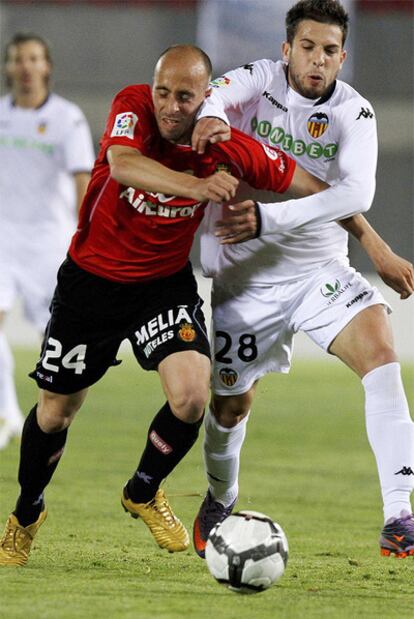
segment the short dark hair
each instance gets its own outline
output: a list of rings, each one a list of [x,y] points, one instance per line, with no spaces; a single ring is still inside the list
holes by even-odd
[[[43,47],[45,55],[46,60],[52,64],[51,54],[50,47],[47,41],[39,35],[31,32],[19,32],[14,35],[10,41],[6,44],[4,54],[4,62],[8,61],[9,52],[11,47],[19,45],[27,42],[34,41],[38,43]]]
[[[319,22],[338,25],[342,31],[342,44],[344,45],[348,31],[349,16],[338,0],[299,0],[287,13],[285,22],[286,26],[286,34],[287,40],[291,45],[296,34],[299,23],[304,20],[311,20]]]
[[[211,80],[213,70],[211,61],[208,55],[202,49],[197,46],[193,45],[177,44],[178,45],[173,45],[164,50],[160,55],[157,62],[164,56],[168,53],[173,50],[180,50],[190,49],[199,55],[200,59],[205,66],[206,72]]]

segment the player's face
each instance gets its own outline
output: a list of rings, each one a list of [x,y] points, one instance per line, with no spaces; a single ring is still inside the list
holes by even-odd
[[[45,88],[51,71],[51,66],[45,55],[45,51],[43,45],[37,41],[29,41],[9,47],[8,56],[5,67],[6,71],[6,75],[11,84],[13,90],[20,94],[25,94],[34,93]]]
[[[314,99],[322,97],[332,84],[341,68],[347,54],[342,47],[342,31],[338,25],[321,23],[311,20],[304,20],[299,23],[297,31],[292,43],[285,42],[282,47],[283,58],[288,64],[288,79],[291,87],[305,97]]]
[[[168,59],[163,59],[158,63],[155,71],[152,92],[155,116],[159,130],[163,138],[175,143],[188,144],[190,143],[195,117],[208,92],[208,76],[202,63],[194,63],[172,61]]]

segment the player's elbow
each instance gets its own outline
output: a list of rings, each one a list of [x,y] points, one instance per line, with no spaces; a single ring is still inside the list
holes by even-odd
[[[375,192],[375,180],[368,184],[365,180],[360,182],[355,182],[349,185],[350,194],[349,197],[349,203],[357,206],[353,213],[354,214],[367,212],[370,208],[372,204],[374,198]]]
[[[128,185],[128,179],[130,175],[130,168],[129,164],[123,157],[118,157],[113,159],[110,163],[110,174],[113,179],[118,183],[124,185]]]

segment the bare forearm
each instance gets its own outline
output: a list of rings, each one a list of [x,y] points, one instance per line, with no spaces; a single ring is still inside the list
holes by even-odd
[[[107,154],[112,178],[122,185],[145,191],[190,198],[202,202],[212,200],[217,202],[228,201],[234,197],[238,184],[238,180],[226,172],[222,171],[205,178],[199,178],[186,173],[174,171],[158,162],[143,155],[138,150],[117,146],[111,146]]]
[[[164,193],[168,195],[177,195],[190,198],[194,197],[194,188],[196,184],[196,179],[188,174],[174,171],[154,160],[139,154],[125,154],[112,159],[109,155],[109,160],[111,167],[111,175],[120,184],[138,189],[142,189],[146,191]]]
[[[337,222],[358,241],[364,249],[377,269],[381,268],[382,261],[384,254],[391,251],[390,247],[374,229],[362,214],[358,214],[351,217]]]
[[[399,294],[402,299],[408,298],[414,292],[414,271],[413,266],[410,262],[394,253],[390,247],[372,227],[368,222],[363,215],[359,214],[339,222],[341,226],[354,236],[360,243],[370,258],[377,272],[385,283],[391,288]]]

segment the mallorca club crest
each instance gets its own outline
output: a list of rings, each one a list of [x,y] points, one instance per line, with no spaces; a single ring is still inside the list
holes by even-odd
[[[196,338],[196,333],[194,328],[192,324],[185,322],[180,325],[180,328],[178,332],[178,336],[182,341],[187,342],[191,342],[195,340]]]
[[[309,133],[312,137],[316,139],[320,137],[324,134],[327,129],[329,125],[329,120],[327,114],[318,112],[314,114],[308,119],[307,124],[307,128]]]
[[[219,376],[222,383],[228,387],[231,387],[235,385],[238,379],[238,373],[234,370],[231,368],[222,368],[219,372]]]

